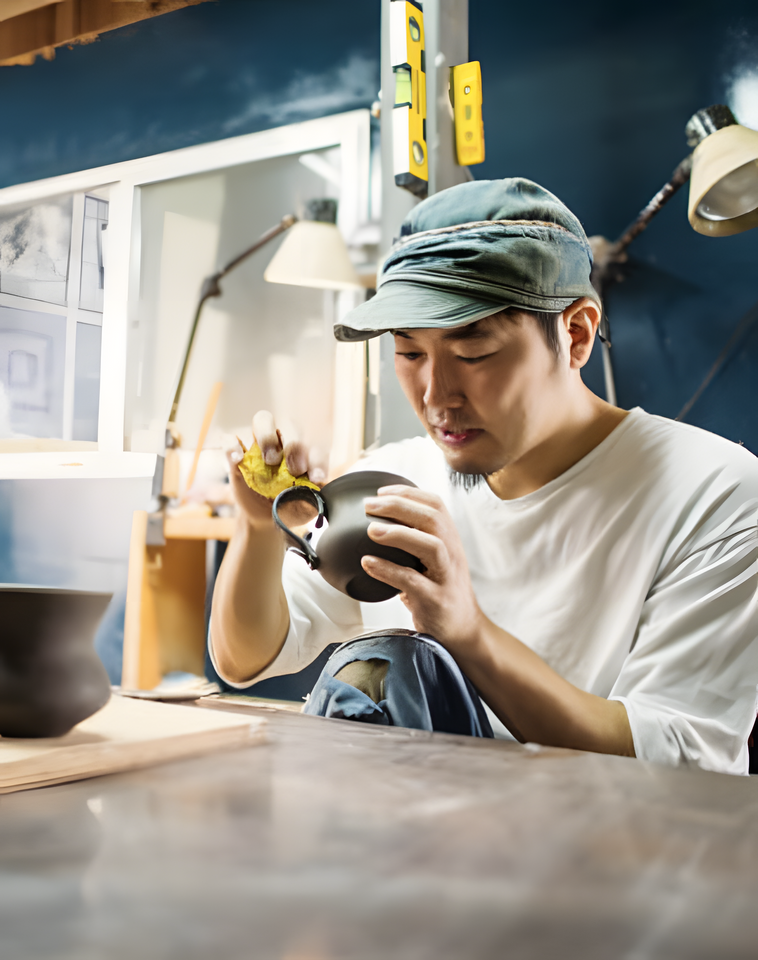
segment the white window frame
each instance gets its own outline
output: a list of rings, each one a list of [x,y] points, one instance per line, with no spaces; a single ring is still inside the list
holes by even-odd
[[[65,194],[90,194],[106,188],[109,204],[108,253],[103,306],[100,394],[97,450],[91,450],[92,444],[40,440],[36,452],[0,453],[0,479],[153,476],[156,455],[124,450],[128,324],[136,309],[139,286],[140,252],[140,188],[146,185],[282,156],[340,147],[342,162],[341,199],[337,221],[344,235],[349,237],[368,218],[370,180],[370,116],[368,110],[357,110],[264,131],[0,189],[0,210]],[[18,306],[20,298],[1,297],[5,306]],[[35,309],[55,313],[54,306],[40,303]],[[90,322],[101,318],[89,312]],[[58,314],[68,309],[57,306]]]
[[[66,280],[67,297],[63,304],[0,292],[0,306],[8,308],[55,316],[64,317],[66,323],[62,422],[64,431],[59,447],[74,450],[98,450],[97,441],[72,441],[74,410],[76,342],[77,322],[102,327],[102,312],[80,307],[80,292],[82,265],[85,198],[94,195],[96,191],[69,193],[72,198],[72,217],[67,282]],[[40,438],[38,445],[53,444],[48,438]]]

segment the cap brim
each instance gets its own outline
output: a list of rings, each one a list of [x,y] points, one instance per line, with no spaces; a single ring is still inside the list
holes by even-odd
[[[477,297],[451,289],[441,289],[419,283],[392,281],[383,284],[372,298],[353,309],[333,328],[337,340],[350,342],[367,340],[389,331],[426,328],[453,328],[471,323],[510,307],[520,307],[524,309],[535,309],[535,305],[524,302],[528,297],[494,301]],[[574,301],[567,299],[564,308]]]

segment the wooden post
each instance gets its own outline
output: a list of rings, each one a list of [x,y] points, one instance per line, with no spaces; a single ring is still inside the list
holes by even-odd
[[[125,614],[122,671],[122,687],[126,689],[135,689],[140,687],[141,636],[141,628],[146,556],[146,540],[148,516],[147,511],[134,511],[130,543]],[[159,682],[159,677],[152,686]]]
[[[233,518],[167,518],[165,526],[166,544],[162,547],[146,545],[147,511],[136,511],[133,520],[129,558],[121,685],[125,689],[152,689],[160,683],[164,675],[172,671],[182,671],[202,675],[204,670],[205,648],[206,540],[229,540],[234,526]]]

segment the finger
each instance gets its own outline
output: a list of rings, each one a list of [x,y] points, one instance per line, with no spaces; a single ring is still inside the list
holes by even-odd
[[[239,451],[235,450],[225,452],[229,466],[229,472],[230,484],[237,490],[252,490],[248,486],[242,473],[239,466],[243,456]]]
[[[377,498],[368,498],[364,501],[365,511],[368,516],[391,519],[407,526],[422,530],[428,533],[437,533],[439,526],[440,518],[440,511],[429,504],[394,495],[385,495]]]
[[[239,469],[239,465],[244,455],[237,450],[226,451],[226,456],[229,467],[230,484],[237,489],[241,489],[240,484],[247,489],[247,485]]]
[[[254,416],[252,424],[253,435],[261,450],[264,462],[271,466],[276,466],[281,462],[283,454],[281,439],[276,427],[273,415],[268,411],[260,411]]]
[[[372,522],[367,529],[368,535],[374,542],[403,550],[420,560],[425,570],[425,575],[430,579],[438,582],[442,580],[449,561],[446,547],[439,538],[419,530],[396,524],[387,524]]]
[[[317,447],[311,447],[308,451],[308,474],[309,478],[312,482],[322,486],[326,483],[327,475],[325,457],[322,451]]]
[[[294,441],[286,445],[284,452],[287,468],[293,476],[298,477],[308,472],[308,461],[307,450],[304,444],[298,441]]]
[[[418,595],[429,591],[431,584],[424,575],[412,568],[401,566],[379,558],[368,555],[363,557],[361,561],[362,567],[371,577],[394,587],[403,593]]]

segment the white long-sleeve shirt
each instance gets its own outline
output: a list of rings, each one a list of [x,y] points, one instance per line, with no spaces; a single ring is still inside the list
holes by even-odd
[[[472,583],[481,609],[490,619],[538,653],[555,671],[582,690],[626,704],[637,758],[671,765],[694,764],[710,770],[742,774],[748,772],[747,740],[756,717],[758,665],[758,460],[743,448],[710,433],[634,409],[603,442],[563,474],[530,495],[502,501],[484,484],[470,493],[451,485],[443,455],[428,437],[383,446],[360,461],[355,469],[382,469],[405,476],[424,489],[440,494],[453,517],[467,555]],[[360,604],[335,590],[293,553],[286,556],[283,577],[290,613],[290,630],[279,655],[254,681],[303,669],[326,645],[383,627],[413,627],[408,611],[397,598],[378,604]]]

